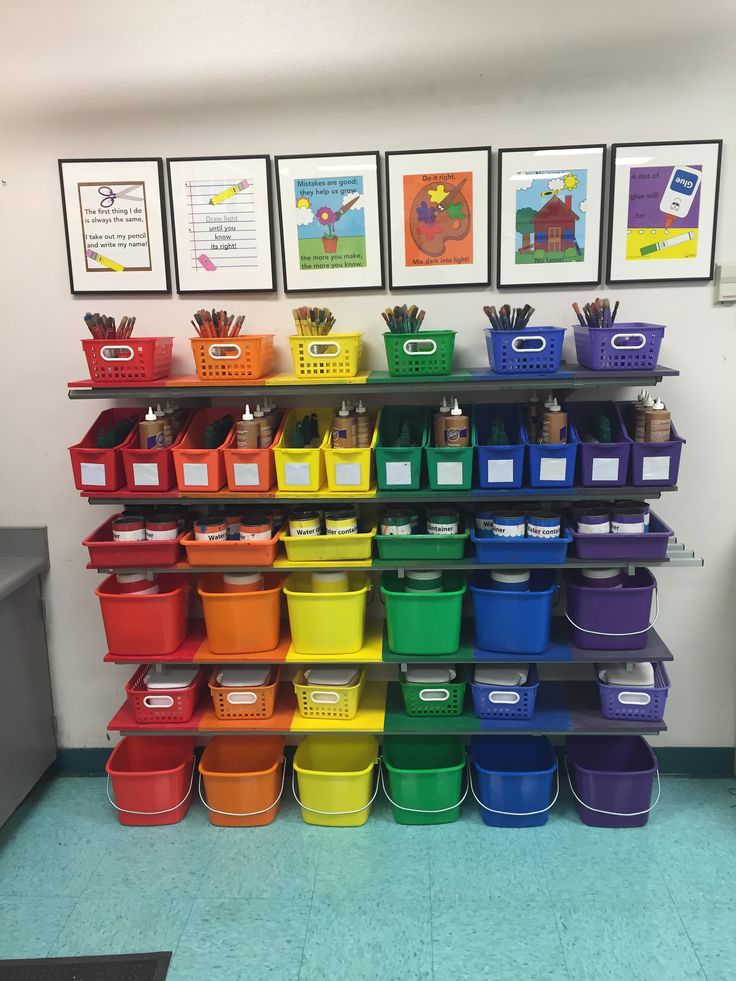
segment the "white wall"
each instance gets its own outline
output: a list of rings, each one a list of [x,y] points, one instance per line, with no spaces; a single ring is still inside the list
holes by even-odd
[[[101,665],[104,644],[94,589],[99,577],[85,570],[81,539],[105,514],[81,502],[73,488],[66,447],[79,437],[104,404],[66,401],[66,380],[85,375],[79,341],[85,309],[137,314],[139,332],[175,332],[184,368],[193,298],[75,299],[69,293],[56,162],[58,157],[153,156],[341,151],[478,145],[513,146],[724,137],[725,142],[717,257],[736,260],[736,128],[734,121],[736,9],[730,0],[601,4],[568,0],[563,4],[461,0],[451,5],[405,0],[329,3],[316,0],[223,0],[210,6],[189,0],[130,1],[110,11],[91,0],[28,0],[4,5],[1,17],[4,86],[0,118],[0,262],[3,308],[0,523],[48,523],[52,566],[47,588],[53,680],[62,746],[104,746],[106,722],[118,704],[127,669]],[[661,513],[706,559],[705,569],[661,572],[661,630],[676,652],[666,745],[733,745],[736,700],[734,570],[734,364],[736,337],[733,308],[715,307],[711,285],[618,289],[626,317],[669,324],[663,359],[681,368],[684,377],[663,387],[678,427],[688,438],[679,495],[663,499]],[[494,300],[478,290],[416,295],[436,323],[458,327],[460,363],[483,362],[480,306]],[[327,300],[343,324],[372,333],[373,364],[382,365],[379,312],[386,298],[378,294],[333,296]],[[279,294],[268,299],[228,298],[227,305],[245,311],[251,327],[289,334],[291,301]],[[570,323],[570,303],[581,291],[550,290],[533,298],[545,323]]]

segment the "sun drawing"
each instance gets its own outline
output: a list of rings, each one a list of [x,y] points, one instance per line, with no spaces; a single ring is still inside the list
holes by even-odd
[[[572,173],[568,173],[563,180],[563,185],[566,190],[575,190],[579,184],[578,179],[576,175]]]
[[[308,198],[304,197],[300,197],[296,203],[296,208],[303,208],[307,209],[310,208],[310,202]]]

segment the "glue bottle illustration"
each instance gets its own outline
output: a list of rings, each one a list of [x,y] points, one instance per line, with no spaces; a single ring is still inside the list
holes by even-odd
[[[689,212],[701,181],[701,172],[692,168],[684,166],[675,166],[670,175],[659,208],[665,215],[665,229],[670,228],[675,219],[685,217]]]

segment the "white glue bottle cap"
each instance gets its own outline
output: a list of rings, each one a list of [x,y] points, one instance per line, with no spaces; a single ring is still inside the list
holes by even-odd
[[[454,416],[459,416],[463,414],[462,410],[459,406],[457,399],[454,399],[454,403],[450,414]]]
[[[254,417],[250,410],[249,404],[246,404],[245,411],[242,416],[242,420],[247,421],[253,421]]]
[[[561,408],[555,396],[550,405],[548,407],[548,411],[553,412],[560,412]]]
[[[636,400],[641,404],[642,404],[646,401],[649,396],[648,391],[642,388]]]
[[[651,407],[655,410],[662,410],[666,408],[665,404],[661,400],[658,396],[656,400]]]
[[[356,413],[360,415],[367,413],[367,409],[363,404],[362,399],[360,399],[356,408]]]
[[[161,419],[164,417],[165,413],[163,409],[162,408],[160,403],[158,403],[156,408],[155,413],[156,418]]]
[[[254,417],[259,419],[264,417],[265,413],[261,408],[260,404],[257,404],[254,413]]]
[[[655,407],[655,402],[647,392],[646,398],[642,404],[643,408],[651,408]]]
[[[546,400],[544,404],[546,408],[550,408],[556,399],[553,397],[553,393],[549,392]]]
[[[443,394],[442,402],[439,408],[439,412],[445,414],[450,412],[450,406],[447,402],[446,398]]]
[[[532,390],[532,391],[529,398],[529,403],[537,403],[539,402],[539,398],[536,392],[536,390]]]
[[[145,417],[145,421],[152,422],[157,421],[157,416],[152,407],[150,405],[148,411]]]
[[[164,410],[165,415],[172,415],[175,411],[174,405],[172,404],[170,400],[166,400]]]
[[[339,417],[347,417],[350,415],[350,411],[346,404],[345,399],[342,402],[341,408],[338,412]]]

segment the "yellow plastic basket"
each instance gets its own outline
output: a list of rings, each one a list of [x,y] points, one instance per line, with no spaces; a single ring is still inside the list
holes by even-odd
[[[307,824],[336,827],[357,827],[366,823],[377,789],[373,787],[373,772],[378,759],[378,743],[374,735],[341,734],[336,736],[328,735],[308,735],[300,743],[295,753],[293,773],[297,775],[299,789],[297,793],[292,776],[292,790],[297,803],[301,806],[303,819]]]
[[[372,545],[377,532],[377,523],[373,523],[370,531],[347,535],[324,535],[312,537],[281,535],[281,540],[285,545],[288,560],[295,562],[331,562],[369,560],[372,554]]]
[[[366,572],[348,572],[350,589],[344,592],[322,593],[311,593],[311,574],[304,572],[294,572],[287,577],[283,592],[287,599],[293,651],[301,655],[353,654],[360,650],[364,643],[366,599],[371,584]]]
[[[325,457],[327,481],[328,488],[331,492],[342,493],[349,490],[354,491],[366,491],[370,489],[374,471],[375,447],[377,441],[380,416],[380,410],[374,422],[370,446],[366,448],[354,449],[332,448],[329,444],[325,449]]]
[[[318,379],[323,378],[351,378],[358,374],[360,366],[362,343],[362,332],[352,333],[332,333],[320,337],[295,335],[289,337],[295,375],[300,378]]]
[[[290,410],[280,438],[274,446],[274,454],[276,469],[278,490],[293,492],[312,492],[321,490],[325,483],[325,459],[324,452],[331,439],[332,410],[323,408],[302,408]],[[294,449],[289,447],[290,439],[297,422],[305,416],[316,414],[322,439],[319,448]]]
[[[300,668],[293,680],[294,689],[299,713],[306,718],[342,720],[352,720],[357,713],[366,683],[366,670],[364,666],[359,670],[358,679],[353,686],[327,686],[313,687],[308,684],[305,677],[304,668]]]

